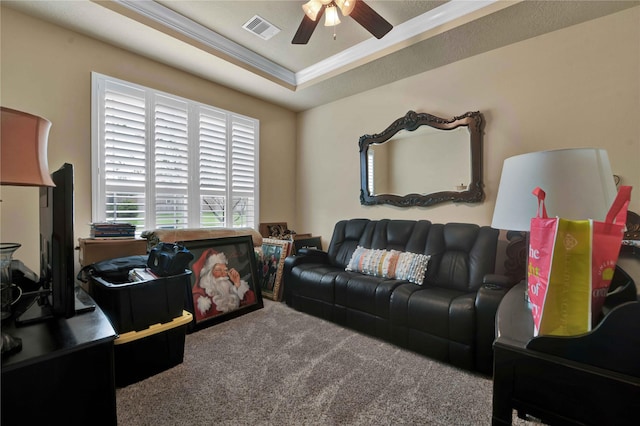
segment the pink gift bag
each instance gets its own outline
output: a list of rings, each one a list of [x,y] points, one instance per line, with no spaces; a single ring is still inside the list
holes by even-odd
[[[631,186],[622,186],[608,213],[605,222],[591,220],[568,220],[560,218],[549,218],[544,204],[545,192],[538,187],[532,192],[538,199],[538,209],[535,217],[531,219],[529,254],[527,277],[528,283],[527,290],[531,305],[534,322],[534,335],[556,335],[567,336],[580,334],[590,331],[594,323],[598,320],[615,268],[622,242],[631,190]]]

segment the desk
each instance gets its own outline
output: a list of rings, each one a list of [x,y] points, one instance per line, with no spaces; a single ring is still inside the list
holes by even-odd
[[[96,307],[94,311],[78,314],[68,319],[53,319],[40,323],[17,327],[12,322],[2,325],[3,331],[22,339],[22,351],[2,359],[1,403],[2,407],[1,422],[3,426],[32,424],[97,425],[113,425],[117,424],[116,409],[113,342],[117,334],[100,308]],[[86,304],[94,303],[85,292],[77,287],[75,296]]]
[[[511,425],[513,409],[517,409],[519,418],[529,414],[549,424],[619,425],[637,424],[640,413],[640,302],[624,302],[612,310],[591,333],[573,337],[533,337],[533,322],[530,310],[524,300],[525,282],[515,285],[503,298],[496,315],[497,338],[494,343],[493,425]]]

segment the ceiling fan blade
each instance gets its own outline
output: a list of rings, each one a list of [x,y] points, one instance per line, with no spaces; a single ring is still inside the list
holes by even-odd
[[[388,33],[393,27],[393,26],[362,0],[358,0],[353,10],[349,16],[355,20],[374,36],[379,39]]]
[[[305,14],[301,23],[292,41],[292,44],[307,44],[317,25],[324,13],[324,6],[319,12],[315,21],[311,19]]]

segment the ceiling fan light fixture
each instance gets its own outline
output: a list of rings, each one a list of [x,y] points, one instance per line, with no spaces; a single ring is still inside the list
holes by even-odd
[[[375,37],[379,39],[385,36],[388,32],[392,30],[393,26],[373,9],[363,0],[309,0],[303,7],[305,14],[292,40],[292,44],[307,44],[317,25],[325,13],[326,17],[324,26],[334,26],[334,41],[336,38],[336,29],[340,21],[337,10],[340,9],[344,17],[348,16],[354,20]],[[315,8],[319,8],[316,13]]]
[[[311,0],[301,6],[304,12],[311,20],[316,21],[318,14],[323,6],[323,3],[319,0]]]
[[[335,0],[335,4],[339,7],[341,11],[343,16],[347,16],[352,12],[355,7],[356,0]]]
[[[341,22],[339,18],[337,8],[335,5],[331,4],[326,6],[325,15],[325,21],[324,26],[337,26]]]

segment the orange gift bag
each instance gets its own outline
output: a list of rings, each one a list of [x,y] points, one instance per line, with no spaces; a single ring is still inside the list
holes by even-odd
[[[631,186],[621,186],[604,222],[590,220],[570,220],[559,218],[549,218],[544,204],[545,192],[538,187],[532,192],[538,199],[538,212],[531,222],[527,277],[528,283],[527,289],[534,321],[534,336],[543,335],[572,336],[590,331],[593,323],[599,317],[613,274],[622,242],[631,190]]]

